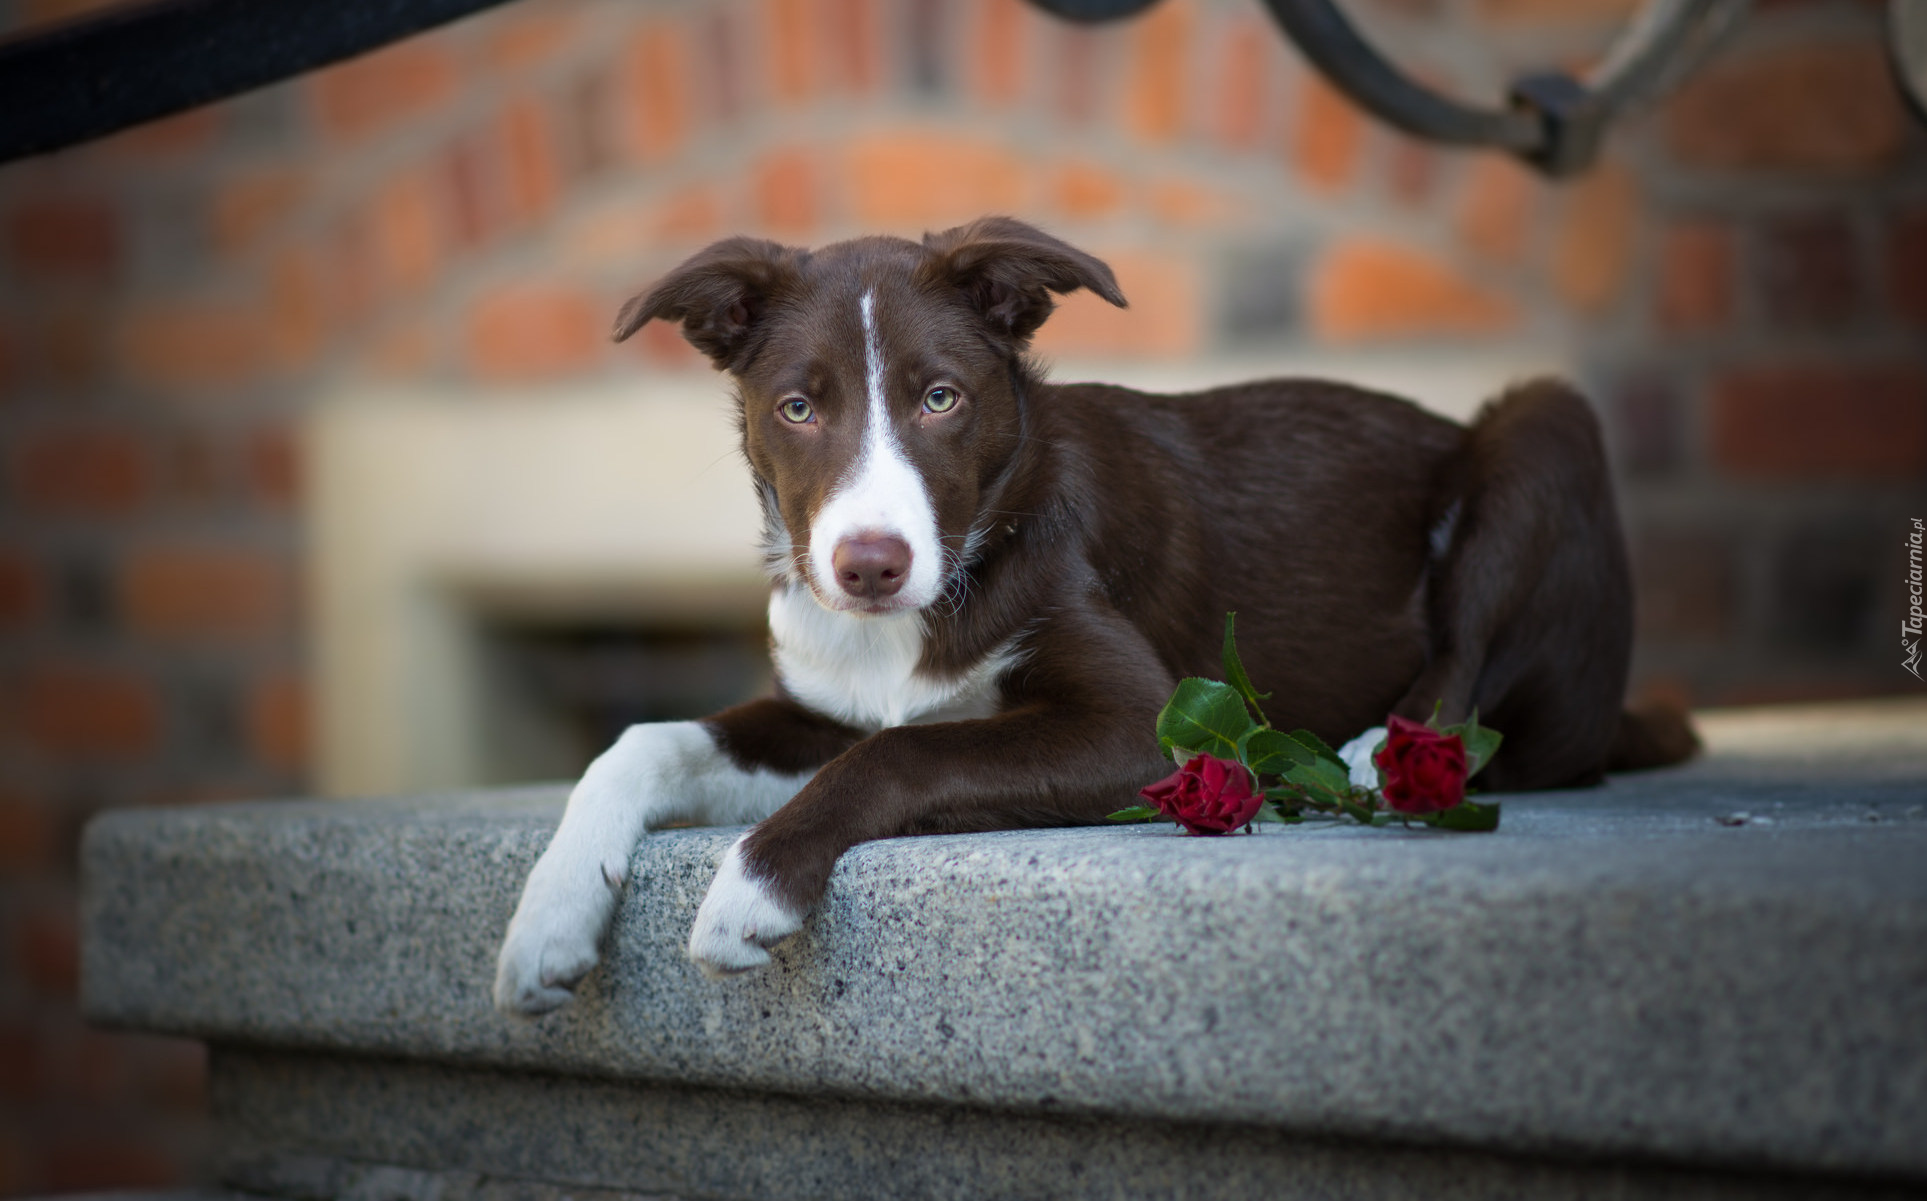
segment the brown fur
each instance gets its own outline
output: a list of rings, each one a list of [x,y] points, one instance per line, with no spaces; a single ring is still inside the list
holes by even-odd
[[[848,459],[866,390],[855,296],[875,291],[900,439],[929,486],[947,554],[961,556],[970,529],[988,530],[974,561],[959,565],[947,601],[927,609],[923,672],[954,676],[1019,635],[1027,656],[1002,682],[1002,710],[988,719],[886,728],[865,737],[777,695],[710,718],[721,743],[742,766],[821,770],[745,844],[750,867],[796,906],[816,899],[841,853],[856,842],[895,835],[1096,822],[1170,767],[1154,742],[1154,717],[1182,675],[1216,675],[1223,614],[1236,610],[1242,653],[1275,725],[1308,728],[1335,745],[1396,714],[1456,720],[1475,710],[1507,740],[1481,784],[1495,790],[1593,783],[1610,763],[1657,764],[1690,754],[1691,732],[1621,716],[1632,634],[1629,572],[1596,419],[1568,385],[1545,379],[1511,389],[1464,428],[1399,399],[1328,381],[1272,380],[1181,396],[1154,396],[1102,384],[1047,385],[1023,352],[1059,294],[1083,287],[1124,303],[1104,264],[1021,223],[995,218],[913,242],[875,237],[808,252],[740,238],[712,246],[623,310],[618,338],[656,317],[672,320],[739,383],[745,453],[777,528],[804,532]],[[959,389],[965,401],[944,415],[913,410],[932,381]],[[799,427],[777,412],[785,396],[807,396],[820,420]]]

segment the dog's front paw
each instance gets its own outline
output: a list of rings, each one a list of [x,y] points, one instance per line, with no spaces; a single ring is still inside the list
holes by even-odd
[[[745,972],[769,963],[766,948],[801,929],[804,914],[781,902],[767,883],[751,876],[744,867],[741,838],[727,852],[716,877],[699,910],[689,939],[688,956],[711,977]]]
[[[508,928],[499,956],[493,991],[494,1006],[505,1014],[534,1017],[557,1009],[572,1000],[574,988],[598,962],[597,946],[613,906],[613,887],[603,888],[598,883],[573,893],[532,886],[524,896]]]

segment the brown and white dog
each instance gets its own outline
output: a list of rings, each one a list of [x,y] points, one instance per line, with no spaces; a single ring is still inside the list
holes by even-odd
[[[808,251],[740,237],[710,246],[621,310],[614,337],[669,319],[738,384],[743,448],[764,506],[776,694],[700,720],[634,726],[588,767],[527,883],[500,953],[494,1001],[504,1011],[533,1015],[561,1006],[593,964],[639,838],[664,823],[755,824],[729,849],[690,933],[689,956],[712,973],[765,965],[767,947],[798,930],[845,849],[891,836],[1099,822],[1170,768],[1155,743],[1154,717],[1182,675],[1216,675],[1223,614],[1235,610],[1249,674],[1274,690],[1273,723],[1309,729],[1355,756],[1387,713],[1458,721],[1474,708],[1507,742],[1481,782],[1489,791],[1588,784],[1606,770],[1682,759],[1693,743],[1682,716],[1623,713],[1631,634],[1629,575],[1599,431],[1588,405],[1568,386],[1547,380],[1512,388],[1465,428],[1398,399],[1335,383],[1281,379],[1174,397],[1097,384],[1048,385],[1024,352],[1058,295],[1085,287],[1116,306],[1126,302],[1106,264],[1016,220],[993,218],[914,241],[870,237]]]

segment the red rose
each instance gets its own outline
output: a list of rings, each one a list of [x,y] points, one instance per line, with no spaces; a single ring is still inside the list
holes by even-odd
[[[1264,799],[1248,770],[1241,763],[1199,753],[1174,774],[1141,790],[1140,795],[1158,810],[1196,835],[1222,835],[1248,823],[1254,818]]]
[[[1392,715],[1388,719],[1387,739],[1372,759],[1383,774],[1382,794],[1389,808],[1402,813],[1422,814],[1449,810],[1463,802],[1468,769],[1463,741],[1457,734],[1446,736],[1428,726]]]

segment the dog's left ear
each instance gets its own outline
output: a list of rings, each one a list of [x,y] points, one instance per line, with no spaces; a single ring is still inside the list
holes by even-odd
[[[751,349],[755,329],[771,305],[800,288],[800,265],[805,252],[760,239],[734,237],[711,245],[679,266],[647,292],[631,298],[622,307],[611,331],[614,341],[623,341],[651,319],[679,321],[686,339],[709,357],[719,369],[734,370],[742,366]]]
[[[1027,224],[1008,217],[989,217],[944,232],[926,234],[922,243],[929,254],[920,272],[929,282],[960,288],[985,318],[1021,343],[1026,341],[1054,310],[1053,293],[1064,294],[1085,287],[1120,309],[1128,305],[1110,269],[1104,262]]]

